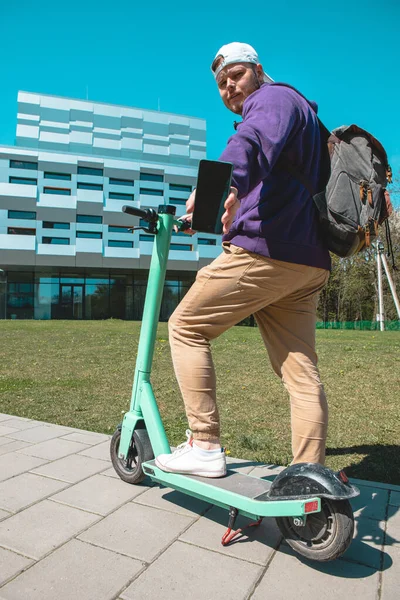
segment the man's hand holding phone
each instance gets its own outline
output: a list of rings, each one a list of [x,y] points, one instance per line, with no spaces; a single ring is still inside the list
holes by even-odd
[[[223,234],[228,233],[240,204],[237,195],[238,192],[236,188],[230,187],[230,192],[224,203],[225,212],[222,216],[221,220],[223,227]],[[194,210],[195,202],[196,190],[193,190],[186,202],[186,208],[187,214],[183,215],[179,220],[185,220],[191,223]],[[197,232],[191,229],[186,229],[185,233],[192,235]]]

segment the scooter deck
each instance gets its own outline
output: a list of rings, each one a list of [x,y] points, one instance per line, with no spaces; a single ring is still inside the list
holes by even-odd
[[[253,477],[228,469],[227,476],[219,478],[208,478],[197,476],[168,473],[161,470],[157,467],[154,460],[142,464],[143,470],[153,481],[172,488],[224,508],[235,507],[242,514],[251,518],[285,516],[301,516],[311,511],[305,509],[305,503],[316,502],[314,513],[320,511],[320,499],[316,497],[304,500],[292,499],[283,501],[266,498],[272,483],[267,480]]]

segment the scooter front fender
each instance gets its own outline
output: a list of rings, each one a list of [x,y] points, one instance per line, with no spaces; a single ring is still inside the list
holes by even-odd
[[[317,463],[298,463],[288,467],[275,478],[268,493],[268,497],[272,500],[280,499],[283,500],[295,497],[302,498],[313,496],[325,497],[334,500],[341,500],[354,498],[360,494],[359,490],[349,482],[343,471],[335,472]]]

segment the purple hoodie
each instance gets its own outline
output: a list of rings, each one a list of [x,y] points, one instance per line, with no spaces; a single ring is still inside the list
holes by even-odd
[[[275,259],[327,269],[331,266],[329,253],[322,241],[318,227],[316,209],[310,194],[301,183],[277,164],[283,151],[290,161],[298,168],[316,189],[320,173],[320,139],[318,121],[316,116],[317,104],[310,103],[295,91],[282,85],[264,84],[246,99],[243,106],[242,121],[238,126],[237,131],[229,140],[219,160],[234,163],[232,185],[238,189],[238,195],[241,205],[229,232],[222,239],[252,252]]]

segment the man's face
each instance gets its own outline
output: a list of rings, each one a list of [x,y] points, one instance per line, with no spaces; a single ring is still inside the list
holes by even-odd
[[[217,83],[220,95],[226,107],[236,114],[242,114],[243,104],[246,98],[259,88],[263,81],[263,70],[260,64],[254,65],[250,63],[241,62],[228,65],[221,70],[217,78]]]

